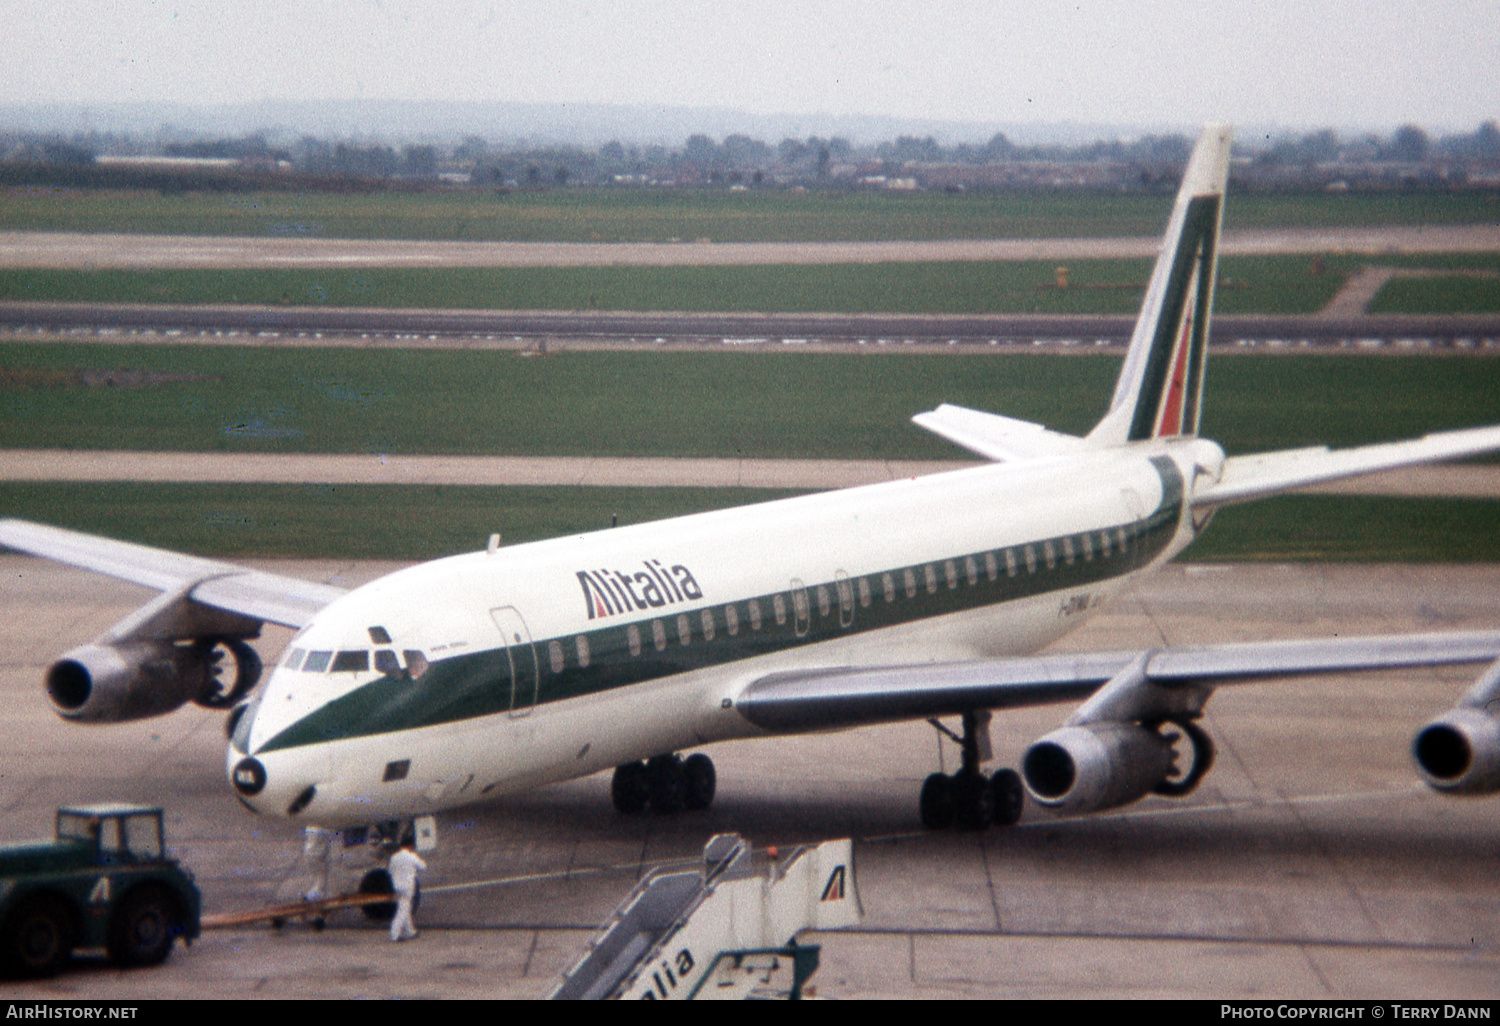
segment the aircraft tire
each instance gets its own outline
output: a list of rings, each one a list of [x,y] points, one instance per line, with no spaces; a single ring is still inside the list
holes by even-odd
[[[952,778],[942,773],[933,773],[926,778],[922,787],[919,802],[920,816],[923,826],[930,830],[946,830],[953,826],[956,810]]]
[[[982,830],[987,828],[992,821],[993,801],[989,780],[981,773],[976,771],[961,771],[952,777],[952,789],[954,798],[955,824],[960,830]]]
[[[377,894],[394,896],[394,883],[388,870],[381,868],[374,868],[364,874],[358,888],[359,894]],[[364,916],[371,921],[387,923],[393,919],[397,911],[396,901],[366,904],[361,906]]]
[[[706,810],[712,803],[716,789],[716,772],[712,760],[704,753],[695,753],[686,758],[683,763],[683,772],[685,783],[684,805],[688,811]]]
[[[649,803],[652,811],[659,815],[676,815],[685,809],[687,786],[682,759],[674,754],[654,757],[646,763],[646,770],[649,792]]]
[[[611,796],[613,805],[618,812],[625,815],[638,815],[646,809],[650,795],[645,764],[637,761],[619,766],[615,769],[611,783]]]
[[[994,773],[988,782],[992,798],[992,825],[1000,827],[1008,827],[1018,822],[1023,814],[1025,802],[1025,791],[1019,774],[1015,769],[1003,768]]]

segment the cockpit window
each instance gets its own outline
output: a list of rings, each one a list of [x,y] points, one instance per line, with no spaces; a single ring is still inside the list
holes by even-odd
[[[391,638],[386,629],[380,626],[371,626],[367,628],[371,641],[376,644],[388,645],[392,643]]]
[[[298,670],[306,654],[306,650],[299,648],[291,648],[283,660],[282,664],[283,668],[290,670]]]
[[[370,662],[368,650],[358,650],[340,651],[335,658],[330,672],[363,672],[369,669]]]
[[[309,653],[307,660],[303,667],[303,672],[322,672],[327,669],[333,654],[329,651],[314,651]]]
[[[378,649],[375,653],[375,668],[384,674],[397,674],[400,669],[399,661],[395,652],[389,649]]]
[[[408,674],[414,679],[419,679],[426,673],[429,664],[424,654],[418,650],[405,650],[404,654]]]

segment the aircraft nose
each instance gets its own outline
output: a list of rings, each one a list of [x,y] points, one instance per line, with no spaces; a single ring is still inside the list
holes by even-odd
[[[327,810],[310,809],[316,799],[323,799],[325,806],[330,790],[328,754],[315,746],[290,752],[280,751],[251,755],[231,747],[226,762],[226,773],[229,783],[240,802],[254,812],[275,817],[296,818],[303,814]]]

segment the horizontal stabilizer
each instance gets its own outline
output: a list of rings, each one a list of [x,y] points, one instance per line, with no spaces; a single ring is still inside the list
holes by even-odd
[[[1084,439],[1051,430],[1040,424],[944,403],[934,410],[915,415],[912,419],[914,423],[970,451],[995,461],[1018,461],[1074,452],[1086,446]]]
[[[1316,447],[1226,458],[1219,482],[1192,496],[1193,506],[1200,507],[1243,501],[1285,492],[1310,485],[1392,469],[1465,457],[1500,450],[1500,425],[1427,435],[1421,439],[1338,450]]]

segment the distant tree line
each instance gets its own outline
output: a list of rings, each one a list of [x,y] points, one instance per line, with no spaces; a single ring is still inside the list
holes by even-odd
[[[404,145],[303,136],[291,141],[271,140],[264,132],[238,138],[139,138],[111,134],[45,135],[0,131],[0,183],[176,189],[351,189],[469,187],[492,189],[551,189],[571,186],[824,187],[885,187],[1032,189],[1080,188],[1165,190],[1172,187],[1193,145],[1189,136],[1170,134],[1072,144],[1021,145],[998,133],[985,143],[942,144],[934,137],[903,136],[873,145],[857,145],[842,137],[785,138],[775,145],[737,133],[720,140],[696,133],[678,147],[608,142],[596,148],[495,143],[474,134],[454,143],[423,142]],[[1234,175],[1249,187],[1500,187],[1500,127],[1492,119],[1470,133],[1433,138],[1417,125],[1404,125],[1387,136],[1341,137],[1330,129],[1240,144]]]

